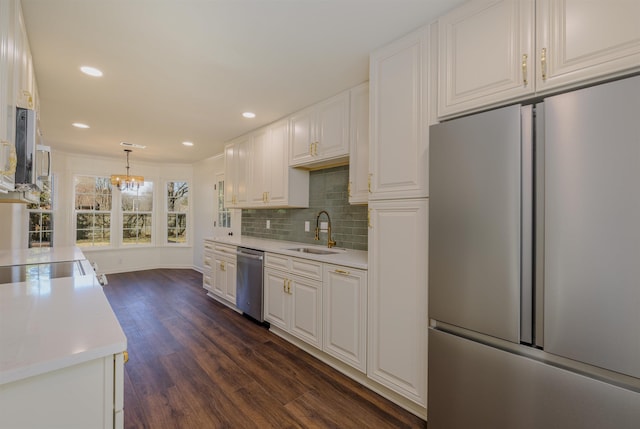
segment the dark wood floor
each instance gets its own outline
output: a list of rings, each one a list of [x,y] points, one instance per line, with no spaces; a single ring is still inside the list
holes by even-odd
[[[109,275],[109,283],[104,289],[128,339],[129,362],[125,366],[125,428],[426,428],[425,422],[348,378],[242,316],[207,297],[202,287],[202,276],[197,271],[162,269]]]

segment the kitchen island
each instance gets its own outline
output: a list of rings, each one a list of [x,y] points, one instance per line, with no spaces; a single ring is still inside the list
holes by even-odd
[[[111,428],[123,426],[123,369],[127,340],[94,273],[80,276],[48,279],[44,278],[0,285],[0,427],[19,427]],[[62,252],[34,250],[29,257],[30,251],[18,251],[21,261],[59,262],[58,259],[83,257],[79,249]]]

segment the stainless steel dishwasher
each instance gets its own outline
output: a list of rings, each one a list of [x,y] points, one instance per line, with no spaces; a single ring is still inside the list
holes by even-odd
[[[263,266],[264,252],[247,248],[237,247],[237,281],[236,304],[241,311],[252,318],[261,323],[264,322],[263,313]]]

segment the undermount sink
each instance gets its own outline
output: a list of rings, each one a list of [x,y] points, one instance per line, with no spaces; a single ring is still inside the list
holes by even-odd
[[[321,255],[333,254],[340,253],[337,251],[327,250],[315,248],[305,247],[302,247],[298,248],[291,248],[286,250],[294,251],[302,253],[305,253]]]

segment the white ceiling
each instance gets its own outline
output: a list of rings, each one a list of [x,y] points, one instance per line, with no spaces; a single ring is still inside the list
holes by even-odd
[[[22,4],[41,102],[41,128],[45,142],[57,150],[124,158],[120,141],[146,145],[146,149],[135,149],[131,158],[159,162],[192,163],[222,152],[224,142],[367,80],[369,52],[434,19],[459,4],[462,0],[99,0],[22,0]],[[102,78],[87,77],[78,70],[81,65],[95,66],[105,72]],[[254,120],[242,118],[241,113],[248,110],[258,114]],[[92,128],[83,130],[72,127],[73,122],[88,123]],[[180,143],[187,139],[196,145],[188,149]]]

